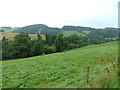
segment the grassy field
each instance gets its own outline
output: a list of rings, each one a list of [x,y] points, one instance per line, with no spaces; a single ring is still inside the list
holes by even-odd
[[[82,31],[86,34],[88,34],[92,31]]]
[[[76,31],[63,31],[62,33],[65,37],[69,36],[73,34],[77,34],[79,35],[86,36],[84,34],[80,33],[79,33]]]
[[[2,32],[2,39],[5,35],[6,39],[11,40],[13,40],[16,35],[17,34],[19,33],[14,33],[6,32]],[[37,39],[37,34],[29,34],[29,35],[31,38],[32,39]],[[45,39],[44,35],[40,35],[44,38],[42,39]]]
[[[117,68],[118,48],[118,42],[112,42],[108,43],[88,46],[64,52],[51,54],[40,56],[33,57],[20,59],[6,61],[2,61],[2,67],[3,73],[2,82],[3,88],[116,88],[118,87]]]

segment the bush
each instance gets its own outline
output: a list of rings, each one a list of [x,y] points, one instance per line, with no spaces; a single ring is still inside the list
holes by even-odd
[[[73,43],[68,43],[67,48],[68,49],[72,49],[76,47],[77,46]]]
[[[56,52],[56,47],[54,46],[45,45],[44,48],[44,53],[47,54]]]
[[[51,52],[52,53],[56,52],[56,46],[50,46],[49,48]]]

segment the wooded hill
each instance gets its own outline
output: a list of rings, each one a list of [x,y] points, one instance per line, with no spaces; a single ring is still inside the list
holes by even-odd
[[[57,28],[51,28],[45,25],[41,24],[34,24],[36,25],[31,25],[27,26],[17,29],[14,31],[12,32],[21,33],[22,32],[26,34],[28,33],[29,34],[37,34],[35,33],[46,34],[47,33],[52,35],[56,35],[61,33],[61,29]]]
[[[19,28],[11,32],[17,33],[21,33],[22,32],[28,34],[26,33],[30,34],[34,34],[39,33],[45,35],[47,33],[53,35],[58,35],[62,33],[64,34],[64,32],[68,31],[68,35],[70,31],[74,31],[78,33],[78,34],[82,34],[90,38],[117,38],[118,36],[118,28],[110,28],[110,27],[102,29],[97,29],[89,27],[74,26],[64,26],[61,28],[56,28],[48,27],[47,25],[41,24],[33,24],[35,25],[24,26],[26,27]]]
[[[31,25],[23,27],[19,28],[21,27],[12,27],[14,28],[10,27],[1,27],[4,31],[5,32],[21,33],[22,32],[26,34],[35,34],[39,33],[43,35],[45,35],[47,33],[53,35],[57,35],[66,33],[65,34],[64,36],[69,36],[69,35],[71,32],[72,30],[72,34],[77,32],[79,34],[86,36],[90,38],[96,38],[97,35],[97,37],[112,38],[117,38],[118,36],[118,28],[114,28],[108,27],[103,29],[101,28],[102,29],[97,29],[89,27],[77,26],[63,26],[62,28],[58,28],[48,27],[47,25],[41,24],[33,24],[35,25]],[[67,35],[66,34],[67,33]]]
[[[98,44],[102,42],[103,43],[107,41],[107,42],[112,41],[118,40],[118,35],[119,31],[118,28],[113,28],[109,27],[102,29],[103,28],[99,29],[101,28],[98,29],[89,27],[77,26],[63,26],[62,28],[58,28],[48,27],[47,25],[41,24],[33,24],[35,25],[31,25],[23,27],[20,28],[20,27],[13,30],[13,28],[7,27],[1,27],[6,31],[4,32],[20,33],[22,32],[26,34],[36,34],[38,33],[42,35],[50,34],[51,35],[58,35],[63,34],[64,37],[67,37],[73,34],[76,34],[87,37],[90,42],[90,43],[94,44]]]

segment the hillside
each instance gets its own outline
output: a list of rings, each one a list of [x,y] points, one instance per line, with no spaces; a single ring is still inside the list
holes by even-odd
[[[91,39],[95,38],[99,39],[97,38],[117,38],[118,36],[118,29],[116,28],[111,28],[97,29],[89,27],[85,27],[75,26],[63,26],[62,30],[63,32],[66,31],[66,34],[68,32],[67,36],[69,33],[69,31],[75,31],[79,34],[85,35],[86,36]]]
[[[77,31],[63,31],[62,34],[66,37],[71,36],[69,35],[75,34],[83,36],[87,36],[86,35],[82,33],[78,33]]]
[[[41,24],[33,24],[35,25],[31,25],[20,28],[12,32],[18,33],[22,33],[21,32],[28,34],[26,33],[30,34],[34,34],[38,33],[46,35],[44,34],[48,33],[54,35],[59,34],[60,33],[60,29],[56,28],[51,28],[45,25]]]
[[[17,34],[19,33],[14,33],[6,32],[2,32],[2,39],[5,35],[5,38],[9,40],[13,40],[16,35]],[[30,34],[28,35],[32,38],[30,39],[36,39],[37,38],[37,34]],[[42,39],[45,39],[45,36],[44,35],[40,35],[44,38]]]
[[[21,33],[22,32],[28,34],[26,33],[31,34],[36,34],[36,33],[41,31],[43,28],[47,28],[47,26],[42,24],[37,24],[39,25],[31,25],[20,28],[12,32]]]
[[[109,42],[111,43],[106,43],[97,45],[93,45],[80,48],[60,53],[51,54],[40,56],[33,57],[20,59],[4,61],[2,61],[3,68],[3,72],[4,71],[2,76],[3,88],[117,88],[118,86],[117,69],[118,49],[118,42]]]
[[[72,34],[77,33],[78,35],[82,35],[88,37],[90,39],[100,39],[104,41],[103,39],[107,39],[111,40],[112,39],[114,40],[118,38],[118,28],[113,28],[107,27],[103,29],[98,29],[89,27],[77,26],[63,26],[62,28],[58,28],[48,27],[47,25],[41,24],[33,24],[35,25],[31,25],[19,28],[11,32],[17,33],[21,33],[22,32],[28,34],[26,33],[30,34],[34,34],[39,33],[43,35],[45,35],[47,33],[53,35],[58,35],[62,33],[65,37],[70,36]]]
[[[20,28],[21,27],[9,27],[5,26],[7,27],[0,27],[0,29],[4,30],[4,32],[12,32]]]

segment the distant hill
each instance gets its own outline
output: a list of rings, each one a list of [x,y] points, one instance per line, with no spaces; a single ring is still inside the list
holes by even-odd
[[[1,28],[7,30],[12,29],[12,27],[4,26],[5,27],[0,27]]]
[[[107,27],[103,29],[107,30],[118,30],[118,28],[110,27]]]
[[[110,39],[112,38],[117,39],[118,37],[118,28],[107,27],[103,29],[97,29],[89,27],[77,26],[71,26],[67,25],[69,26],[64,26],[61,28],[56,28],[48,27],[47,25],[41,24],[33,24],[35,25],[24,26],[26,27],[19,28],[11,32],[17,33],[21,33],[22,32],[28,34],[26,33],[30,34],[34,34],[39,33],[43,35],[45,35],[47,33],[53,35],[57,35],[62,34],[66,37],[71,35],[72,34],[76,34],[85,36],[91,39],[99,39],[108,38],[106,39],[110,38]]]
[[[26,33],[31,34],[37,34],[35,33],[39,32],[44,28],[49,28],[45,25],[41,24],[37,24],[35,25],[31,25],[20,28],[12,32],[18,33],[22,33],[21,32],[28,34]]]
[[[117,39],[118,37],[118,32],[119,32],[117,28],[111,28],[97,29],[89,27],[85,27],[75,26],[63,26],[62,30],[64,35],[67,36],[71,35],[71,32],[76,33],[77,31],[77,33],[85,36],[89,38],[90,39]]]
[[[22,33],[21,32],[28,34],[26,33],[30,34],[34,34],[38,33],[43,34],[49,33],[50,34],[55,35],[60,33],[60,29],[56,28],[51,28],[45,25],[41,24],[33,24],[35,25],[31,25],[23,27],[12,32],[18,33]]]
[[[20,28],[21,27],[11,27],[3,26],[5,27],[0,27],[0,29],[4,30],[4,32],[11,32],[16,30]]]

